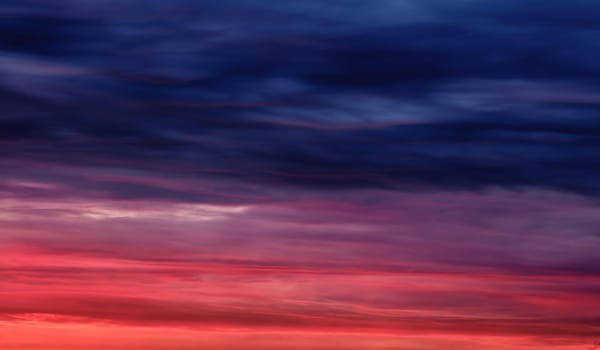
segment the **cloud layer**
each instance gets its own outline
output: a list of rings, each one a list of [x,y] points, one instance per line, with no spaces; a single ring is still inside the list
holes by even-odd
[[[297,349],[585,349],[600,332],[600,314],[595,311],[600,285],[600,237],[597,232],[600,165],[598,109],[600,105],[597,4],[592,1],[402,1],[308,0],[300,2],[225,0],[217,2],[175,1],[7,0],[0,5],[0,245],[0,347],[11,349],[93,349],[107,333],[116,334],[103,349],[290,348],[284,339],[292,339]]]

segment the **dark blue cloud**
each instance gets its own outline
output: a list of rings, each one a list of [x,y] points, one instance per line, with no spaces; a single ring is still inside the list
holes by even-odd
[[[62,1],[49,4],[39,1],[6,2],[0,6],[0,97],[4,110],[0,119],[1,155],[5,162],[41,162],[88,169],[118,169],[187,181],[202,179],[235,185],[235,191],[245,194],[267,188],[392,188],[400,190],[443,188],[476,190],[490,186],[551,188],[599,195],[600,156],[598,115],[600,103],[597,27],[592,14],[599,6],[587,1],[503,2],[442,1],[365,3],[357,1],[307,1],[300,3],[225,1],[217,3],[140,1]],[[154,185],[97,183],[85,176],[72,175],[68,180],[76,187],[130,198],[173,197],[189,200],[216,200]],[[44,174],[27,174],[31,177],[62,181]],[[12,177],[25,176],[28,170],[13,170]]]

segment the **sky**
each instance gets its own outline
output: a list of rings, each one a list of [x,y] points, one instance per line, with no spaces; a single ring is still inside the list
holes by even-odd
[[[0,350],[482,350],[591,350],[600,346],[600,44],[600,3],[593,0],[302,0],[205,0],[2,0],[0,12]]]

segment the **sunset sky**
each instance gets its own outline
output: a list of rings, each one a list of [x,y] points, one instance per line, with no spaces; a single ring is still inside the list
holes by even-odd
[[[600,2],[591,0],[62,0],[0,0],[0,350],[591,350],[600,338]]]

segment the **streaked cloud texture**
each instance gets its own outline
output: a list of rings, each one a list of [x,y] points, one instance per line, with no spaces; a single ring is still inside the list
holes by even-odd
[[[265,349],[464,350],[588,350],[600,335],[600,122],[599,2],[583,0],[570,1],[312,0],[297,1],[3,0],[0,9],[0,348],[10,350]]]

